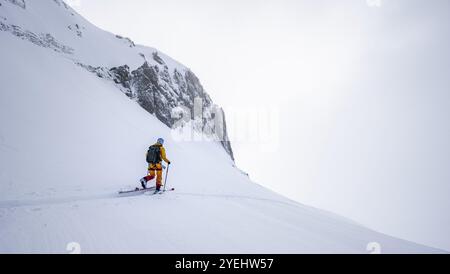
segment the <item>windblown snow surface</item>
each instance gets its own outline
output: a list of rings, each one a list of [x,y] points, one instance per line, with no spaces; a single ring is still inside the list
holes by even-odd
[[[111,66],[127,64],[131,67],[142,65],[138,52],[147,51],[151,53],[153,49],[138,46],[134,49],[113,35],[97,29],[59,1],[25,1],[25,9],[13,1],[0,0],[0,21],[4,26],[19,25],[22,32],[51,33],[55,40],[71,48],[69,52],[61,51],[55,42],[46,47],[19,36],[5,26],[0,35],[0,253],[68,253],[72,243],[78,243],[82,253],[366,253],[368,244],[375,241],[384,253],[434,253],[442,251],[395,238],[370,230],[342,217],[297,203],[259,186],[238,170],[222,146],[215,142],[179,142],[174,138],[171,130],[120,91],[113,82],[98,77],[75,63]],[[147,148],[158,137],[165,137],[168,157],[172,162],[167,185],[177,191],[155,196],[144,194],[119,198],[117,190],[137,187],[138,180],[146,173],[145,153]],[[66,28],[77,23],[85,28],[81,37]],[[167,57],[172,66],[184,67]]]

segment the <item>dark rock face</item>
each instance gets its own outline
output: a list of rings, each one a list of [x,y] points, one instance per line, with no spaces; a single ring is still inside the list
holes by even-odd
[[[130,92],[126,93],[129,97],[132,97],[130,86],[131,76],[129,67],[126,65],[123,66],[114,68],[113,67],[110,71],[113,76],[113,79],[116,84],[120,84],[126,90]]]
[[[152,55],[154,60],[161,65],[165,65],[165,63],[162,59],[161,56],[160,58],[157,52],[154,52]]]
[[[23,9],[26,9],[26,5],[25,0],[6,0],[9,2]]]
[[[175,128],[180,121],[180,117],[174,114],[174,109],[182,109],[182,119],[186,122],[191,122],[195,130],[199,131],[217,141],[221,143],[224,148],[229,155],[234,160],[233,152],[228,137],[224,113],[223,110],[214,104],[209,96],[205,91],[196,75],[189,70],[179,71],[175,69],[171,72],[163,59],[155,52],[152,59],[157,63],[151,66],[147,61],[140,67],[133,71],[126,65],[110,69],[107,77],[111,77],[114,82],[119,85],[125,94],[139,103],[145,110],[154,115],[168,127]],[[99,71],[98,67],[95,71]]]
[[[47,33],[36,34],[30,31],[22,29],[20,26],[15,25],[11,25],[1,22],[0,23],[0,31],[8,32],[17,37],[23,40],[26,40],[38,46],[51,49],[57,52],[68,54],[73,54],[74,50],[70,47],[63,44],[56,40],[51,34]]]
[[[136,46],[134,42],[129,38],[123,37],[119,35],[116,35],[115,37],[120,40],[124,41],[130,48],[132,48]]]

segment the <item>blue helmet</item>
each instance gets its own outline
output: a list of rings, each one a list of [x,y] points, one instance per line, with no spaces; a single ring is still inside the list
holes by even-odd
[[[164,144],[164,139],[162,138],[158,138],[157,142],[162,145]]]

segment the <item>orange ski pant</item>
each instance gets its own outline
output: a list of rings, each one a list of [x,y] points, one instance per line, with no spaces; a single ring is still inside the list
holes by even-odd
[[[156,176],[156,186],[162,186],[162,168],[161,164],[150,164],[148,170],[148,176],[144,177],[147,182],[153,180]]]

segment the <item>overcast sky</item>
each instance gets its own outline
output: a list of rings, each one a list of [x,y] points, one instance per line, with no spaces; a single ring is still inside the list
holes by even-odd
[[[129,37],[137,43],[154,47],[171,56],[193,70],[215,102],[225,108],[231,132],[238,165],[250,174],[255,181],[301,202],[338,213],[381,232],[450,250],[450,201],[450,124],[450,55],[450,0],[350,0],[346,1],[324,0],[269,0],[222,0],[79,0],[70,1],[83,16],[103,29]],[[258,126],[246,132],[242,130],[243,125],[254,125],[256,120]]]

